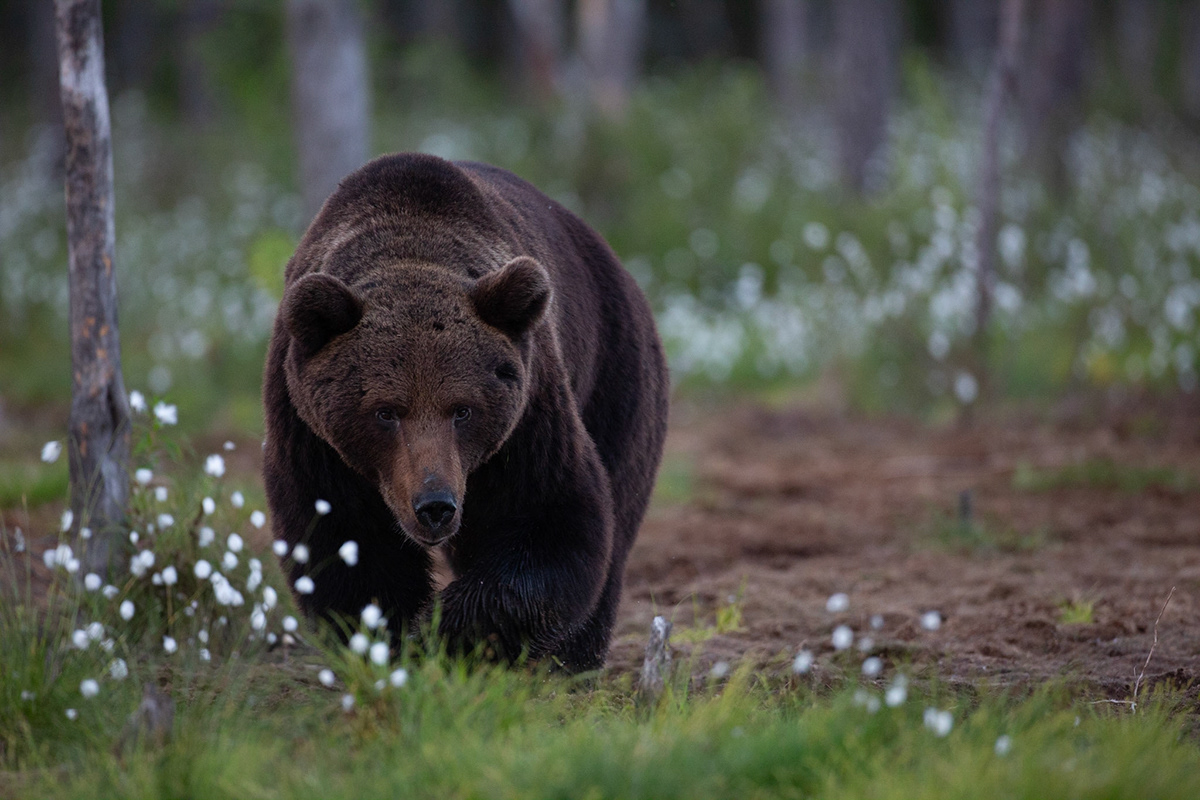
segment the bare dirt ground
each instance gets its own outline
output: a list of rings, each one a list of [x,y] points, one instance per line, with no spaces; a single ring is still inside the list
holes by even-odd
[[[842,623],[871,638],[889,673],[897,666],[956,684],[1028,687],[1058,677],[1097,699],[1125,700],[1144,666],[1143,686],[1165,682],[1197,693],[1200,675],[1200,396],[1165,402],[1068,402],[1051,411],[981,418],[972,425],[926,426],[910,420],[860,418],[827,411],[750,405],[676,403],[658,492],[628,564],[624,597],[608,668],[635,675],[654,614],[673,620],[675,655],[703,677],[718,660],[736,666],[748,659],[771,674],[789,675],[792,658],[802,646],[816,653],[818,682],[858,668],[862,653],[834,655],[830,632]],[[229,457],[230,471],[248,485],[257,480],[259,447],[248,439]],[[8,518],[29,531],[53,531],[61,504]],[[849,595],[849,610],[831,614],[825,603],[837,591]],[[935,632],[922,628],[920,616],[936,610],[944,622]],[[963,492],[970,492],[971,524],[964,527],[958,510]],[[49,581],[37,557],[33,574],[39,590]],[[224,437],[198,445],[196,452],[214,452]],[[48,535],[32,540],[35,553],[54,542]]]
[[[681,485],[653,505],[631,557],[610,669],[637,670],[651,619],[657,612],[675,621],[676,656],[694,656],[693,671],[703,675],[716,662],[752,659],[783,674],[802,645],[817,654],[817,676],[855,668],[863,656],[835,658],[830,631],[842,622],[874,640],[873,654],[948,681],[1018,688],[1060,677],[1097,698],[1125,699],[1154,647],[1142,684],[1190,685],[1200,673],[1200,404],[1191,398],[1167,403],[1081,404],[1034,416],[1015,414],[966,426],[928,427],[909,421],[855,419],[829,413],[745,405],[715,409],[675,406],[661,486]],[[741,624],[736,630],[713,631],[721,607],[727,622],[740,604]],[[827,598],[839,591],[849,595],[848,611],[827,612]],[[944,622],[935,632],[921,627],[920,616],[938,610]],[[970,491],[971,524],[960,523],[958,507],[963,492]],[[882,627],[871,629],[874,615],[882,615]]]

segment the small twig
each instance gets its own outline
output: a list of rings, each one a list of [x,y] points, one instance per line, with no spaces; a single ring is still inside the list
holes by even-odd
[[[1152,657],[1158,641],[1158,625],[1176,589],[1174,585],[1168,595],[1158,616],[1155,621],[1153,628],[1153,639],[1152,644],[1142,668],[1135,681],[1135,685],[1133,691],[1133,699],[1131,702],[1131,711],[1136,712],[1137,702],[1140,686]]]

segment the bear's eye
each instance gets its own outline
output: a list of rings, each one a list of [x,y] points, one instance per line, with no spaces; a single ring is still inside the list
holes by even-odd
[[[453,420],[456,425],[466,422],[471,416],[471,409],[466,406],[459,406],[454,411]]]
[[[518,374],[517,369],[512,363],[504,363],[495,369],[495,375],[502,380],[507,381],[514,381],[518,379]]]
[[[376,411],[375,416],[378,421],[386,425],[395,425],[399,420],[399,414],[395,409],[389,408],[381,408]]]

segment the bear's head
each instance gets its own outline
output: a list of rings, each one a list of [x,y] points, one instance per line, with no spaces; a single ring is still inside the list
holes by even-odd
[[[363,275],[352,286],[327,273],[311,273],[300,278],[287,289],[279,312],[291,345],[286,365],[288,392],[301,419],[357,472],[375,484],[406,535],[420,545],[435,546],[457,532],[461,520],[467,476],[497,452],[512,432],[524,411],[531,368],[529,339],[550,305],[551,286],[545,270],[530,257],[519,257],[475,281],[435,266],[409,263],[380,268]]]

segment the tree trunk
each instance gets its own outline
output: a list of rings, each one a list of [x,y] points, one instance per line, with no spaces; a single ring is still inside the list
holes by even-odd
[[[946,8],[950,49],[955,60],[974,76],[981,76],[988,67],[989,57],[996,44],[998,7],[994,0],[951,0]]]
[[[1140,98],[1144,101],[1152,97],[1155,90],[1155,67],[1162,30],[1162,17],[1163,5],[1161,0],[1121,0],[1117,8],[1116,28],[1118,55],[1123,75]]]
[[[760,10],[760,45],[767,79],[777,104],[790,116],[799,111],[803,74],[806,68],[807,52],[806,42],[808,23],[809,3],[804,0],[762,0]]]
[[[367,70],[362,25],[355,0],[288,0],[286,8],[288,41],[292,64],[292,110],[300,164],[301,185],[306,215],[311,219],[342,178],[363,164],[367,157],[369,144],[369,107]]]
[[[1014,84],[1017,55],[1020,42],[1024,0],[1003,0],[1000,37],[986,102],[983,135],[982,172],[979,184],[977,205],[981,214],[976,243],[978,258],[977,272],[976,347],[981,397],[986,397],[990,392],[988,345],[988,330],[990,326],[1000,191],[999,136],[1005,97],[1011,92]]]
[[[887,118],[897,72],[899,11],[896,0],[839,0],[835,8],[836,86],[835,111],[840,147],[840,168],[844,184],[855,193],[864,194],[870,185],[872,160],[877,158],[884,143]]]
[[[221,7],[217,0],[189,0],[182,6],[180,38],[176,50],[179,68],[179,86],[181,106],[184,120],[193,128],[203,128],[212,123],[216,110],[216,93],[213,86],[212,72],[204,53],[204,38],[219,21]]]
[[[639,70],[646,26],[646,0],[578,0],[577,12],[580,46],[588,94],[592,106],[609,118],[619,118],[623,115]]]
[[[1030,21],[1032,55],[1026,62],[1021,81],[1028,157],[1033,167],[1057,196],[1066,195],[1070,183],[1066,160],[1068,140],[1079,122],[1085,79],[1085,61],[1092,4],[1087,0],[1044,0],[1034,6]]]
[[[75,531],[90,527],[93,535],[78,548],[87,571],[107,575],[112,540],[124,520],[128,493],[128,469],[130,449],[129,409],[121,370],[114,254],[115,238],[111,138],[99,0],[55,0],[61,93],[66,141],[66,197],[69,257],[71,358],[73,378],[69,444],[70,491]]]
[[[1180,23],[1182,40],[1180,66],[1181,73],[1180,78],[1183,106],[1194,119],[1200,119],[1200,0],[1187,0],[1180,10],[1181,18]]]
[[[562,0],[508,0],[517,34],[517,51],[521,68],[537,103],[548,103],[558,96],[562,83],[561,67],[565,23]]]

